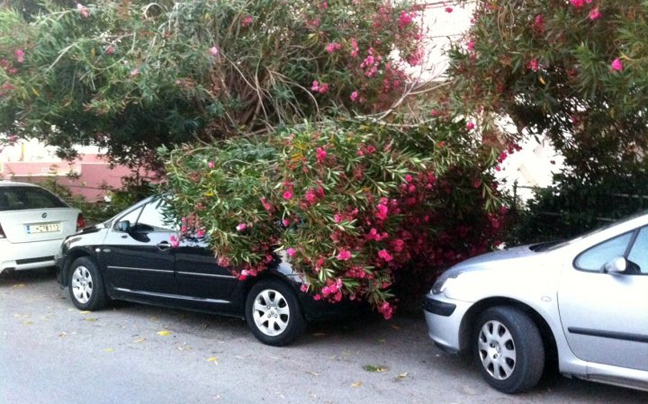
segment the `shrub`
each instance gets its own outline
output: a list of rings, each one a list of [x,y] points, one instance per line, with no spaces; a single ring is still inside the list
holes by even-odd
[[[339,301],[344,298],[366,299],[387,318],[391,317],[390,289],[396,279],[428,285],[440,270],[466,257],[486,251],[496,240],[505,211],[497,185],[489,171],[497,162],[498,154],[478,141],[463,122],[440,121],[430,124],[415,125],[402,132],[400,125],[341,121],[284,128],[274,137],[261,140],[230,140],[215,146],[162,151],[168,162],[166,192],[170,193],[176,217],[181,217],[182,237],[200,237],[207,235],[220,263],[231,266],[240,279],[256,275],[272,264],[277,253],[284,255],[307,283],[302,290],[312,292],[315,298]]]

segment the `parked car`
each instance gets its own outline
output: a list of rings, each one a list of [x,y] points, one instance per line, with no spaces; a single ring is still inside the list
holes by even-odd
[[[482,375],[492,387],[506,393],[518,393],[534,387],[539,380],[547,363],[556,362],[561,373],[567,376],[644,390],[648,390],[648,214],[642,214],[563,243],[549,243],[511,248],[475,257],[459,263],[442,274],[424,299],[424,310],[430,337],[437,345],[449,352],[472,352]]]
[[[150,197],[136,204],[103,223],[87,228],[65,240],[57,259],[58,279],[63,286],[68,288],[73,305],[82,310],[99,310],[111,299],[123,300],[213,313],[244,318],[256,338],[268,345],[280,346],[290,343],[304,331],[308,321],[347,315],[356,309],[355,303],[331,304],[314,300],[311,295],[300,291],[302,280],[285,260],[277,258],[271,269],[244,281],[238,280],[228,268],[220,266],[204,239],[181,240],[179,247],[172,247],[171,238],[177,236],[177,229],[164,218],[164,201],[158,198]]]
[[[0,181],[0,273],[10,270],[23,270],[39,268],[54,267],[56,255],[64,238],[74,233],[84,226],[84,220],[80,210],[71,207],[60,198],[42,187],[33,184],[7,181]]]

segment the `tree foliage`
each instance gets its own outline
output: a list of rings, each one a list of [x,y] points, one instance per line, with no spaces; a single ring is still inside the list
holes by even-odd
[[[324,2],[255,0],[160,2],[99,0],[93,4],[65,8],[53,3],[46,3],[47,13],[32,15],[33,21],[27,23],[19,13],[6,9],[0,11],[0,81],[0,132],[24,136],[34,136],[69,153],[73,144],[98,144],[117,162],[132,163],[155,160],[154,148],[195,140],[205,142],[241,134],[268,132],[275,126],[330,115],[345,109],[364,114],[387,110],[415,85],[404,72],[421,61],[421,30],[416,21],[416,11],[406,3],[394,4],[377,0]]]
[[[564,155],[567,167],[579,180],[595,184],[598,179],[611,171],[624,175],[645,167],[643,156],[648,145],[648,49],[646,45],[648,37],[648,3],[642,0],[631,0],[620,2],[588,0],[544,0],[536,1],[508,0],[502,1],[479,1],[473,17],[474,22],[464,42],[455,44],[450,53],[451,65],[448,73],[454,80],[452,97],[463,110],[481,117],[486,125],[503,116],[509,116],[518,128],[518,135],[547,135],[557,149]]]
[[[439,120],[427,125],[417,125],[405,133],[396,125],[348,121],[294,126],[280,131],[276,136],[256,141],[239,138],[204,148],[181,148],[167,152],[167,190],[178,217],[183,237],[190,239],[207,236],[222,264],[231,266],[240,278],[257,275],[273,264],[277,253],[283,253],[305,280],[316,299],[339,301],[344,298],[367,299],[387,318],[391,317],[390,290],[396,280],[407,285],[404,289],[416,295],[432,282],[439,271],[463,259],[490,249],[500,235],[506,211],[491,170],[497,163],[498,153],[482,144],[472,131],[467,130],[463,121],[453,122]]]

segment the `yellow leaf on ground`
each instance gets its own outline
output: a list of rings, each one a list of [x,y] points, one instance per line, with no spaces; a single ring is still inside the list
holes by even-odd
[[[91,322],[97,321],[97,318],[89,317],[85,319],[86,321]]]
[[[22,323],[25,325],[30,325],[34,324],[33,321],[27,320]]]
[[[215,362],[213,363],[218,364],[218,358],[216,357],[211,357],[205,360],[209,362]]]
[[[14,287],[12,288],[22,288],[26,286],[23,284],[16,284],[12,286]]]
[[[85,310],[84,311],[80,311],[80,314],[90,314],[91,312],[92,311]]]
[[[406,376],[407,378],[408,372],[405,372],[400,374],[396,377],[397,380],[404,379]]]
[[[116,350],[113,348],[106,348],[102,351],[106,352],[111,353],[109,352],[113,352]]]
[[[145,341],[145,338],[139,338],[133,341],[135,343],[140,343]]]
[[[156,333],[161,336],[166,336],[171,335],[171,332],[167,330],[162,330]]]
[[[352,384],[351,383],[351,387],[358,387],[362,385],[362,382],[358,381],[359,382],[356,382]]]
[[[308,374],[315,376],[319,376],[319,373],[315,372],[305,372]]]

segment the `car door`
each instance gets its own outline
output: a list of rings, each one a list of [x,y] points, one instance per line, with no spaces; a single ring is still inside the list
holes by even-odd
[[[178,287],[178,294],[182,296],[197,298],[209,304],[228,304],[231,293],[238,281],[228,269],[217,264],[217,260],[205,241],[188,239],[182,241],[179,247],[174,251],[175,257],[176,278]]]
[[[581,252],[562,274],[558,294],[559,308],[563,329],[571,349],[578,358],[590,362],[648,371],[648,227],[643,227],[611,238]],[[628,268],[625,272],[605,271],[603,267],[617,257],[626,257],[628,264]]]
[[[109,286],[118,292],[143,295],[152,294],[174,294],[176,290],[174,272],[174,257],[170,240],[176,233],[173,225],[166,222],[160,208],[161,204],[160,200],[154,199],[135,208],[117,220],[105,238],[101,254],[101,264],[105,269]]]

